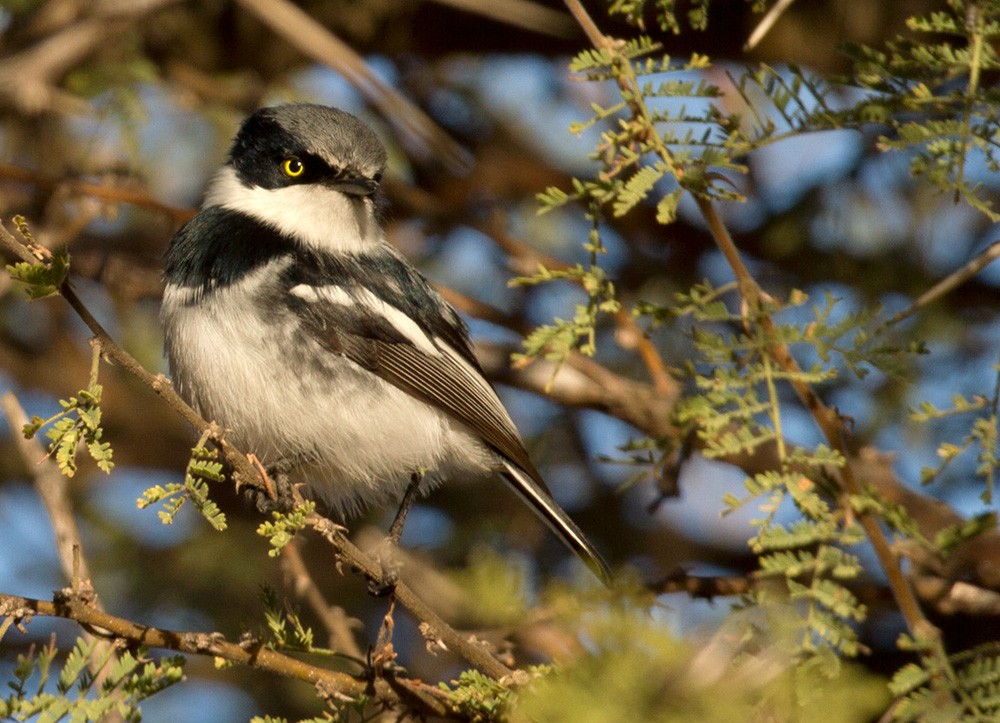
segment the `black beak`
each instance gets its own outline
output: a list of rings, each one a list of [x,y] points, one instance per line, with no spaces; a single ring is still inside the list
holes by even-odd
[[[338,190],[349,195],[360,196],[371,196],[378,190],[380,186],[379,182],[373,179],[362,177],[351,177],[333,180],[330,185]]]

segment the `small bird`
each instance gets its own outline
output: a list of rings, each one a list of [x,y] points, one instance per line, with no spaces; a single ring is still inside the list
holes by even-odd
[[[292,471],[342,515],[400,500],[414,476],[426,473],[432,483],[448,478],[500,476],[603,581],[610,579],[607,565],[583,533],[551,497],[508,414],[474,356],[464,321],[430,284],[384,237],[375,200],[388,155],[371,128],[340,109],[311,104],[293,104],[259,109],[242,123],[225,164],[212,179],[200,212],[175,234],[166,253],[165,288],[161,312],[168,360],[177,392],[204,417],[225,427],[230,438],[271,470]]]

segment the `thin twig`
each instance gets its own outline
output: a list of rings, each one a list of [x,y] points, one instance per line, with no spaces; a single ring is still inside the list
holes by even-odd
[[[785,11],[792,5],[795,0],[779,0],[767,13],[751,34],[743,49],[746,51],[752,50],[763,38],[770,30]]]
[[[57,554],[63,574],[68,582],[73,583],[77,580],[89,581],[91,575],[68,493],[68,480],[36,440],[27,438],[19,432],[29,420],[13,392],[6,392],[0,400],[12,435],[22,460],[32,480],[52,524]]]
[[[678,383],[669,372],[659,350],[629,312],[623,308],[615,313],[614,317],[621,333],[616,336],[621,346],[634,348],[643,362],[652,381],[656,392],[662,395],[670,394],[678,388]]]
[[[282,549],[280,559],[292,589],[298,597],[306,602],[323,624],[329,634],[329,647],[339,653],[360,660],[364,659],[364,653],[356,642],[353,629],[357,627],[358,621],[351,619],[341,607],[330,604],[323,595],[312,576],[300,552],[301,538],[296,537]]]
[[[498,679],[509,675],[513,672],[483,646],[462,635],[449,625],[407,586],[397,582],[394,597],[417,618],[429,626],[428,635],[444,647],[460,655],[486,674]],[[339,559],[362,574],[371,582],[380,583],[383,578],[383,567],[346,538],[339,528],[324,517],[314,514],[307,518],[307,523],[334,547]]]
[[[6,163],[0,163],[0,180],[29,184],[48,189],[65,189],[105,201],[125,203],[167,215],[173,223],[178,224],[190,219],[195,213],[193,209],[168,205],[153,198],[145,188],[131,188],[113,184],[95,183],[73,178],[69,179],[51,177],[26,168]]]
[[[994,242],[970,261],[935,284],[921,295],[908,307],[895,314],[880,327],[879,331],[895,325],[956,288],[968,280],[1000,256],[1000,240]]]
[[[566,14],[529,0],[433,0],[438,3],[481,15],[501,22],[535,32],[562,38],[572,37],[576,33],[577,25]]]
[[[599,49],[607,46],[610,40],[598,27],[579,0],[565,0],[565,3],[577,22],[583,30],[592,44]]]
[[[629,312],[622,308],[613,317],[621,333],[615,337],[621,346],[636,350],[646,367],[657,394],[664,395],[677,393],[679,384],[670,374],[658,349],[651,341],[647,333],[641,329]],[[540,265],[551,271],[567,271],[573,268],[572,264],[542,252],[507,232],[499,214],[493,214],[490,218],[478,225],[479,229],[495,241],[498,245],[518,267],[518,272],[528,275],[535,273]],[[529,331],[518,324],[514,329],[523,335]],[[582,356],[577,353],[576,360]]]

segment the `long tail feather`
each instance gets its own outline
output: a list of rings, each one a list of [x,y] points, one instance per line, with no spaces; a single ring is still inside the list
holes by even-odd
[[[581,530],[543,487],[526,472],[511,462],[504,460],[507,472],[504,477],[514,490],[539,516],[552,530],[568,548],[572,550],[595,574],[606,585],[610,585],[611,573],[607,564]]]

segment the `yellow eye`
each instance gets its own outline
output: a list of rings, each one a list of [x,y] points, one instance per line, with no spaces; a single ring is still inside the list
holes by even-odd
[[[301,176],[305,170],[302,162],[296,158],[288,158],[283,162],[282,169],[287,177],[294,178]]]

